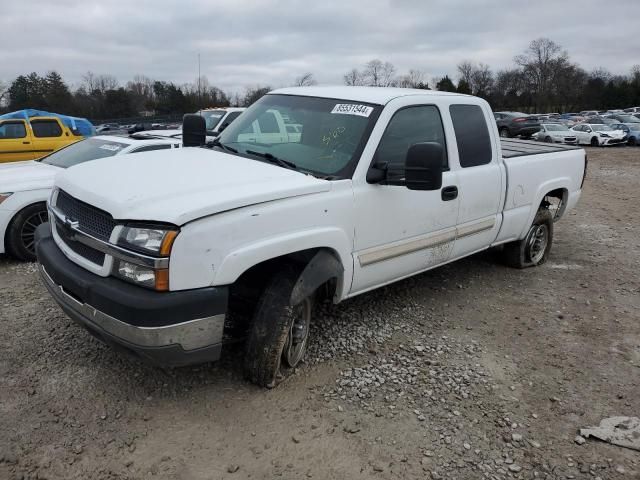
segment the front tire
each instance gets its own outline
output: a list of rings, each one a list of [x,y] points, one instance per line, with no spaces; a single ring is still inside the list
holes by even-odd
[[[300,272],[295,266],[288,265],[276,272],[266,286],[256,306],[245,348],[244,371],[247,378],[252,382],[263,387],[272,388],[282,381],[289,372],[303,361],[306,350],[314,301],[313,295],[305,298],[297,305],[290,305],[291,294]]]
[[[6,249],[12,256],[20,260],[32,262],[36,260],[35,249],[35,231],[38,226],[48,220],[47,212],[45,203],[37,203],[24,208],[17,213],[12,220],[7,231],[6,238],[7,242]]]
[[[600,146],[600,145],[599,141],[597,137],[593,137],[590,142],[590,144],[592,147],[596,147]]]
[[[506,244],[504,248],[504,257],[506,264],[514,268],[526,268],[541,265],[547,260],[552,245],[553,237],[553,217],[550,211],[546,209],[540,209],[537,213],[531,226],[524,239]]]
[[[545,138],[545,142],[548,143],[553,143],[553,139],[552,138],[548,136],[548,137]]]

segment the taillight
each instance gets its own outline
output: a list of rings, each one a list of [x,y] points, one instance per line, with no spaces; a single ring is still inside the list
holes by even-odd
[[[512,121],[517,122],[524,122],[529,120],[528,118],[524,117],[519,117],[521,118],[516,118]]]

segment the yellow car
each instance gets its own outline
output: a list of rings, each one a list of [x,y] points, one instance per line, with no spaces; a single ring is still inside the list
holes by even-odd
[[[73,130],[60,118],[56,116],[37,116],[22,118],[7,118],[3,116],[0,120],[0,163],[27,160],[37,159],[71,143],[81,140],[85,137],[77,130]]]

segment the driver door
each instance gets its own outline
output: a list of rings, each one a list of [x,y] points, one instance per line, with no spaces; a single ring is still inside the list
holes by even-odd
[[[388,179],[396,177],[394,184],[354,184],[355,218],[354,261],[354,272],[351,295],[362,292],[446,262],[450,257],[455,241],[459,202],[457,194],[458,183],[456,171],[449,167],[443,124],[438,107],[434,105],[409,105],[395,112],[382,136],[373,159],[374,164],[388,164]],[[410,145],[423,142],[436,142],[443,145],[444,151],[442,162],[443,174],[442,190],[428,191],[410,190],[403,185],[405,159]]]

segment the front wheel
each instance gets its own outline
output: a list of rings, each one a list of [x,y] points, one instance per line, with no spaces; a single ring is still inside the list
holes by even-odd
[[[11,255],[20,260],[32,262],[36,260],[35,247],[35,231],[38,226],[48,220],[46,206],[44,203],[37,203],[24,208],[15,215],[11,222],[7,232],[7,250]]]
[[[591,140],[590,144],[592,147],[596,147],[600,146],[599,141],[597,137],[593,137]]]
[[[553,217],[550,211],[546,209],[540,209],[537,213],[531,226],[524,239],[506,244],[504,248],[504,258],[506,263],[510,266],[516,268],[524,268],[541,265],[547,260],[552,245],[553,235]]]
[[[254,383],[262,387],[273,388],[294,368],[303,361],[307,346],[314,301],[313,295],[305,298],[295,306],[290,303],[291,293],[300,273],[297,268],[288,265],[275,273],[264,289],[256,307],[245,349],[244,369],[246,377]]]
[[[548,143],[553,143],[553,139],[552,138],[548,136],[548,137],[545,138],[545,142]]]

